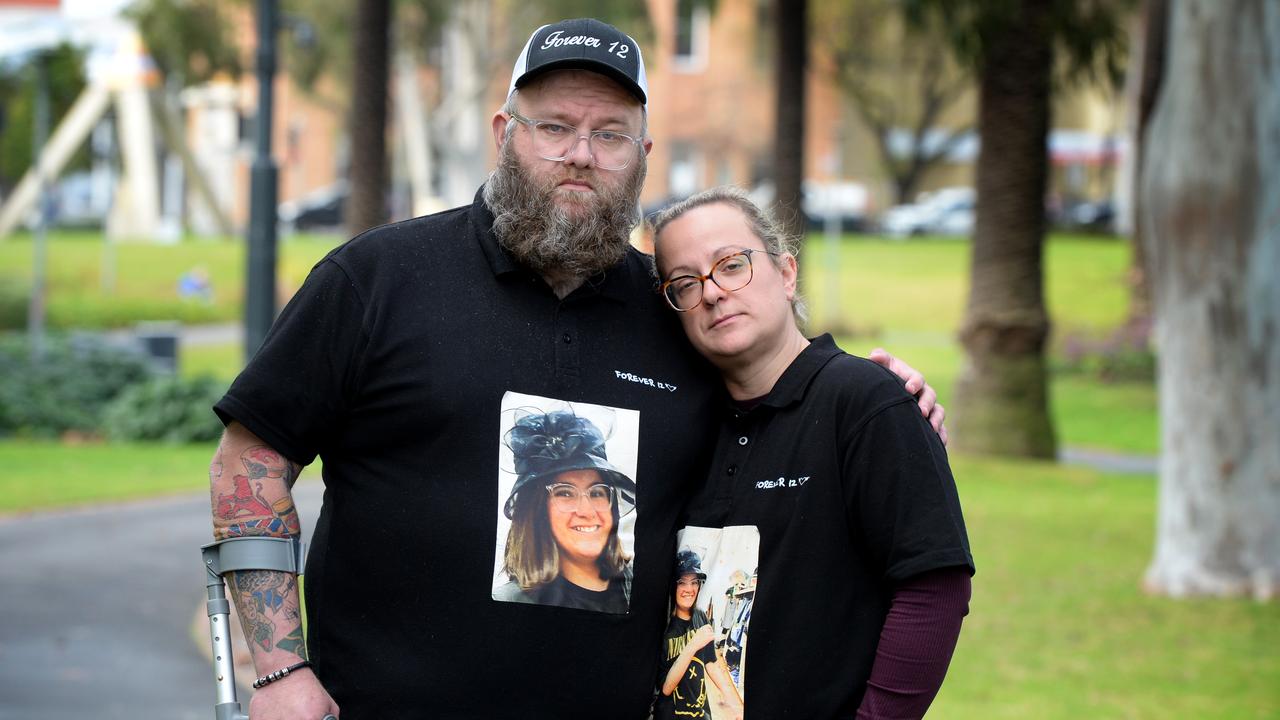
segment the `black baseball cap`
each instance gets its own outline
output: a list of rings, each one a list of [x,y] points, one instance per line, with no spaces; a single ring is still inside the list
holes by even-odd
[[[534,31],[516,61],[508,94],[544,73],[560,69],[585,69],[605,75],[619,83],[643,104],[647,104],[647,78],[640,48],[635,40],[611,25],[592,18],[578,18],[545,25]]]

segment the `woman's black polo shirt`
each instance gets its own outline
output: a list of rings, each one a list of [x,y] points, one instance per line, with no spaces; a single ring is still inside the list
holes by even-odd
[[[691,503],[684,524],[691,527],[757,526],[760,538],[758,577],[745,656],[745,705],[748,718],[819,718],[852,717],[861,701],[895,582],[929,570],[955,565],[974,569],[959,502],[944,447],[896,376],[872,362],[843,353],[826,334],[814,340],[788,368],[768,396],[748,412],[726,407],[708,479]]]
[[[637,252],[560,301],[537,275],[510,260],[491,232],[492,216],[478,198],[473,205],[368,231],[332,252],[316,267],[275,324],[262,348],[215,408],[224,420],[236,419],[287,457],[304,465],[320,455],[326,491],[305,578],[310,647],[320,678],[343,709],[343,718],[645,717],[667,612],[670,561],[679,512],[707,466],[717,377],[689,347],[675,319],[654,289],[648,258]],[[491,598],[501,503],[498,487],[503,397],[509,392],[638,412],[633,587],[626,615],[498,601]]]

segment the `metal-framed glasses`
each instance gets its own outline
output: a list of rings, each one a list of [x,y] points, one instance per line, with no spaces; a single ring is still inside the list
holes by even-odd
[[[606,170],[624,170],[636,155],[636,149],[643,140],[621,132],[606,130],[596,130],[587,135],[582,135],[576,127],[528,118],[512,111],[509,116],[530,128],[534,152],[544,159],[557,162],[562,161],[571,154],[581,140],[587,140],[588,151],[597,167]]]
[[[713,265],[710,271],[705,275],[682,275],[671,278],[662,284],[660,289],[670,306],[678,312],[686,312],[696,307],[702,300],[705,281],[710,280],[725,292],[734,292],[743,288],[751,282],[753,275],[751,255],[758,252],[779,257],[780,253],[748,248],[719,259]]]
[[[583,489],[568,483],[554,483],[546,486],[552,505],[557,511],[567,513],[575,511],[579,506],[581,499],[585,497],[590,507],[597,511],[604,511],[613,507],[615,488],[610,485],[602,483],[595,484]]]

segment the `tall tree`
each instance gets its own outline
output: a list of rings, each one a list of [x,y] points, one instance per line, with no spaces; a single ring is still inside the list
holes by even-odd
[[[1280,265],[1280,5],[1266,0],[1184,0],[1170,4],[1165,76],[1142,147],[1142,181],[1139,199],[1156,320],[1155,334],[1160,352],[1159,375],[1162,447],[1156,552],[1145,579],[1149,590],[1177,596],[1251,594],[1259,598],[1275,598],[1280,590],[1280,288],[1274,277]]]
[[[350,138],[350,196],[346,214],[348,231],[354,234],[386,220],[388,173],[386,126],[388,115],[388,76],[393,46],[398,43],[414,49],[418,61],[439,62],[442,30],[467,4],[445,0],[358,0],[352,17],[350,7],[318,0],[293,0],[307,16],[314,17],[319,36],[311,48],[291,54],[298,59],[291,65],[292,75],[314,94],[324,97],[317,81],[326,73],[332,73],[340,86],[350,87],[350,106],[346,108]],[[502,29],[521,36],[516,40],[487,35],[483,44],[488,51],[514,44],[511,52],[487,53],[471,60],[482,65],[508,65],[534,23],[587,14],[628,26],[642,24],[648,15],[633,3],[613,0],[590,3],[586,0],[543,0],[523,3],[512,0],[465,0],[491,6],[486,16],[504,18],[521,27],[488,28],[495,33]],[[344,56],[344,38],[349,38],[349,62]],[[483,66],[479,71],[487,77],[492,68]]]
[[[4,197],[34,163],[32,142],[37,92],[37,81],[34,63],[28,62],[20,65],[0,66],[0,197]],[[69,44],[62,44],[44,52],[49,81],[50,118],[54,121],[64,116],[87,84],[84,72],[84,51]],[[89,163],[88,147],[81,147],[68,165],[68,169],[88,168]]]
[[[345,218],[348,233],[355,234],[385,222],[388,175],[386,132],[388,112],[388,82],[393,6],[392,0],[359,0],[356,6],[355,21],[351,37],[353,63],[349,125],[351,141],[350,176],[351,194],[347,202]]]
[[[1061,49],[1065,76],[1084,76],[1102,66],[1115,76],[1124,46],[1121,12],[1124,0],[1083,2],[1072,0],[907,0],[908,15],[916,23],[941,22],[960,58],[975,65],[979,82],[979,126],[980,148],[976,174],[978,200],[972,251],[970,290],[960,337],[966,355],[955,389],[953,436],[956,447],[969,451],[1031,457],[1054,457],[1057,448],[1048,408],[1045,350],[1050,327],[1043,294],[1043,252],[1051,100],[1056,50]]]
[[[804,170],[805,111],[809,37],[808,26],[808,0],[775,0],[773,8],[776,33],[775,78],[776,98],[774,159],[775,203],[778,217],[792,237],[803,237],[805,222],[802,204],[802,185]]]
[[[904,23],[896,0],[828,0],[814,5],[813,27],[817,46],[830,55],[834,80],[874,138],[880,165],[892,182],[896,203],[912,201],[926,172],[944,160],[972,129],[971,119],[946,125],[943,119],[973,87],[971,73],[954,60],[938,27]]]
[[[240,53],[226,6],[213,0],[140,0],[129,6],[126,13],[137,25],[148,52],[165,78],[176,78],[179,87],[207,82],[217,74],[223,73],[236,77],[241,72]]]
[[[1164,73],[1168,27],[1168,0],[1147,0],[1143,4],[1135,32],[1140,38],[1141,47],[1135,49],[1130,61],[1129,94],[1132,108],[1133,146],[1138,156],[1151,121]],[[1130,298],[1129,323],[1132,328],[1148,328],[1151,317],[1150,287],[1147,277],[1143,237],[1145,227],[1135,212],[1132,225],[1132,256],[1129,280]],[[1131,189],[1135,198],[1141,182],[1141,169],[1135,161]]]

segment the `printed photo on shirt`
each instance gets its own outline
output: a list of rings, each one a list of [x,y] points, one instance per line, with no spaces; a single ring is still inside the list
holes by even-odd
[[[633,562],[639,425],[639,411],[508,392],[503,397],[498,447],[497,526],[492,596],[496,601],[559,606],[616,614],[629,612]]]
[[[745,675],[750,618],[756,592],[760,539],[756,526],[734,526],[723,528],[686,527],[678,534],[670,612],[662,649],[654,717],[658,720],[682,718],[717,720],[743,717],[745,697]]]

